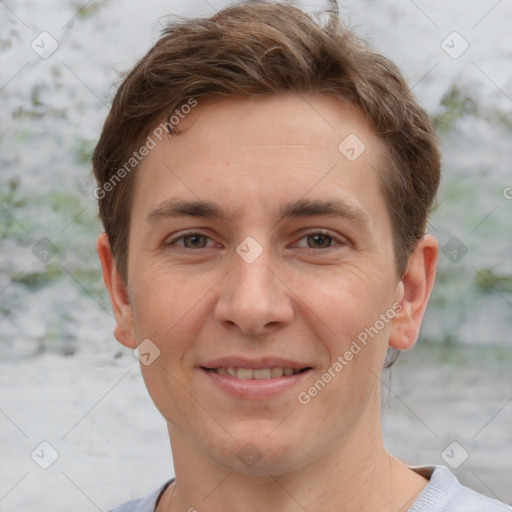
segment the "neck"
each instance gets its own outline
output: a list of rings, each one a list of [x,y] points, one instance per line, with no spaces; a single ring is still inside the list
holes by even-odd
[[[380,425],[373,431],[360,431],[307,464],[301,465],[299,470],[277,471],[270,469],[259,475],[241,474],[218,464],[198,451],[196,446],[178,432],[169,429],[176,473],[176,481],[167,489],[158,506],[158,512],[196,511],[203,512],[258,512],[262,510],[278,510],[282,512],[294,512],[306,510],[310,512],[359,512],[379,510],[383,512],[405,512],[427,483],[425,479],[412,471],[387,453],[383,444]]]

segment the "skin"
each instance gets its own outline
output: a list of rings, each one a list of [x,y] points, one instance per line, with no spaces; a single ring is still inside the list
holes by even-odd
[[[428,482],[385,451],[380,424],[381,370],[388,346],[403,350],[414,346],[434,281],[439,246],[434,238],[425,234],[419,241],[402,280],[396,275],[390,218],[376,177],[387,151],[358,110],[328,96],[287,94],[262,98],[221,100],[200,103],[180,124],[181,135],[162,140],[141,163],[137,176],[130,229],[127,284],[118,274],[105,233],[99,236],[97,247],[116,319],[115,336],[119,342],[132,349],[148,337],[162,351],[151,365],[140,365],[149,393],[168,424],[176,477],[159,502],[158,510],[237,511],[406,511]],[[267,399],[239,399],[215,387],[199,366],[215,358],[240,355],[255,359],[264,356],[285,357],[311,367],[302,385]],[[318,380],[361,333],[398,302],[401,311],[305,406],[296,397]],[[316,200],[341,199],[360,214],[364,222],[345,216],[321,215],[279,219],[281,205],[300,199]],[[149,214],[170,199],[188,201],[213,201],[231,215],[223,219]],[[367,148],[355,161],[349,161],[337,148],[349,134],[356,134]],[[254,262],[248,264],[235,250],[250,235],[264,250]],[[247,442],[255,446],[262,458],[250,468],[236,456]],[[205,236],[184,238],[188,229]],[[326,230],[328,237],[312,236]]]

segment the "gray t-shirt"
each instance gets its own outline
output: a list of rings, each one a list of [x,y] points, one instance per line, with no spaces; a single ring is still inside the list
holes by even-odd
[[[444,466],[424,466],[411,468],[430,481],[407,512],[512,512],[512,507],[478,493],[460,483],[452,472]],[[113,509],[108,512],[154,512],[159,499],[163,492],[174,479],[161,486],[146,497],[133,500]]]

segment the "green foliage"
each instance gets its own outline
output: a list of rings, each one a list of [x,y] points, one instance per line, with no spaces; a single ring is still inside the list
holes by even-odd
[[[489,365],[495,368],[496,362],[501,367],[505,369],[512,363],[512,352],[508,346],[495,345],[491,346],[487,345],[461,345],[458,343],[450,343],[445,341],[421,339],[411,351],[416,353],[413,357],[430,362],[440,362],[444,364],[462,367],[466,367],[477,361],[482,364]]]
[[[97,1],[95,2],[86,2],[81,4],[76,1],[74,6],[77,10],[77,18],[83,20],[91,17],[95,15],[106,1]]]
[[[455,128],[456,122],[459,118],[469,115],[474,116],[479,116],[478,104],[469,95],[464,93],[460,88],[455,85],[442,97],[441,104],[444,109],[444,113],[434,116],[433,120],[436,130],[441,134],[450,132]]]
[[[64,217],[68,217],[73,218],[82,208],[80,200],[76,195],[71,194],[58,190],[56,191],[51,193],[49,197],[49,203],[53,211],[60,213]]]
[[[31,96],[31,102],[33,107],[38,107],[43,105],[43,103],[41,100],[41,92],[43,89],[43,87],[39,85],[35,85],[32,89]]]
[[[88,231],[96,231],[98,223],[96,212],[93,207],[93,203],[87,204],[83,204],[83,197],[77,193],[71,193],[61,190],[57,190],[44,199],[42,206],[50,206],[52,211],[59,215],[61,224],[63,229],[68,223],[73,222],[69,229],[85,228]]]
[[[18,223],[15,218],[15,211],[19,208],[26,206],[28,199],[20,197],[19,191],[20,179],[14,178],[7,181],[7,183],[0,183],[0,204],[2,208],[0,210],[0,239],[7,238],[14,235],[19,235],[25,231],[23,229]]]
[[[512,276],[506,275],[498,275],[491,269],[488,268],[482,269],[475,273],[475,285],[482,293],[491,294],[496,292],[496,291],[508,293],[512,293]]]
[[[46,286],[63,274],[63,272],[58,265],[49,265],[44,272],[24,272],[17,276],[15,281],[20,284],[24,285],[31,290],[34,291],[38,290]]]
[[[80,138],[75,139],[74,148],[75,161],[78,165],[89,166],[91,162],[92,156],[95,146],[95,142],[91,140]]]

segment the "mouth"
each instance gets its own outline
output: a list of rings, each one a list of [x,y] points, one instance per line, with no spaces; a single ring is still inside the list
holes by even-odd
[[[283,366],[270,362],[249,363],[240,361],[241,366],[229,366],[235,362],[220,363],[199,367],[203,375],[207,378],[209,383],[213,385],[211,389],[215,389],[234,398],[249,400],[267,400],[273,398],[288,396],[293,390],[299,390],[304,387],[308,374],[313,370],[312,366],[303,367],[299,364],[292,363],[295,367],[284,364]]]
[[[284,377],[288,377],[306,372],[311,369],[311,367],[307,367],[300,369],[296,369],[288,367],[251,368],[233,367],[224,367],[212,368],[202,367],[202,369],[208,372],[212,372],[219,375],[224,375],[244,380],[261,380],[276,379]]]

